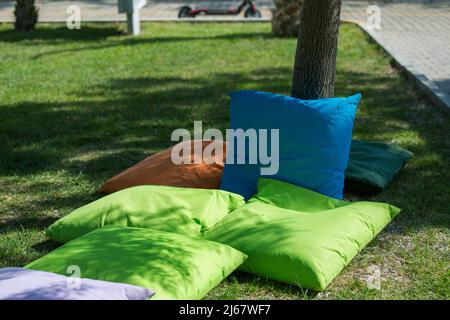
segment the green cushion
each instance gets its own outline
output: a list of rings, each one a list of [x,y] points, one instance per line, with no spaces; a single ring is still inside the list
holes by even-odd
[[[388,204],[372,202],[349,202],[333,199],[294,185],[275,180],[260,179],[257,194],[244,206],[229,214],[204,235],[207,239],[229,245],[249,255],[247,261],[242,265],[241,270],[313,290],[324,290],[327,286],[351,260],[363,248],[386,226],[400,210]]]
[[[81,278],[95,279],[136,285],[151,289],[157,293],[152,299],[200,299],[218,284],[244,261],[246,255],[226,245],[157,230],[109,226],[104,228],[96,230],[66,244],[26,266],[29,269],[46,271],[66,275],[68,266],[78,266]]]
[[[139,186],[120,191],[107,196],[80,208],[52,224],[45,232],[51,239],[63,243],[69,241],[98,228],[108,225],[149,228],[186,235],[193,237],[200,237],[205,229],[209,228],[231,211],[245,203],[242,196],[221,190],[181,188],[164,186]]]
[[[379,193],[390,184],[394,177],[412,157],[412,153],[394,144],[388,144],[381,142],[357,141],[353,140],[351,145],[349,162],[345,174],[345,189],[356,193],[369,194]]]
[[[251,203],[256,201],[261,202],[282,208],[303,212],[318,212],[346,206],[352,204],[350,202],[325,196],[321,194],[296,185],[278,180],[265,178],[260,178],[258,182],[258,191],[248,202]]]

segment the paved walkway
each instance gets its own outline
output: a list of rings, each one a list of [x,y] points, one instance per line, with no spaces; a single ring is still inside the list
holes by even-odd
[[[366,23],[368,16],[367,9],[369,1],[343,0],[342,15],[343,20],[357,23],[371,35],[418,83],[436,104],[443,107],[446,111],[450,110],[450,0],[395,0],[388,4],[383,1],[371,1],[377,4],[381,10],[381,30],[370,29]],[[82,21],[123,21],[125,17],[117,13],[117,0],[81,0],[77,1],[53,0],[37,0],[36,2],[40,9],[40,21],[64,21],[68,15],[66,11],[69,4],[77,4],[81,7]],[[178,9],[183,5],[201,6],[206,4],[216,7],[227,7],[240,1],[168,0],[147,0],[147,5],[141,11],[141,19],[145,21],[178,21],[177,17]],[[0,0],[0,22],[13,21],[13,13],[14,1]],[[256,0],[263,17],[257,21],[270,21],[272,15],[270,10],[274,8],[273,0]],[[250,21],[242,16],[201,16],[194,19],[196,21]]]
[[[366,22],[367,12],[367,7],[356,1],[348,1],[343,4],[343,19],[357,23],[394,58],[397,62],[418,84],[428,95],[433,102],[445,111],[450,113],[450,1],[436,1],[427,1],[423,3],[418,2],[414,4],[401,2],[392,4],[380,4],[381,14],[381,29],[379,30],[369,28]]]

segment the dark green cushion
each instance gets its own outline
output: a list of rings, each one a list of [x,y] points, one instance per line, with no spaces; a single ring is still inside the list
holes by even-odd
[[[382,142],[366,141],[361,141],[353,140],[351,145],[349,162],[345,174],[345,190],[361,194],[374,194],[380,192],[390,184],[394,177],[412,157],[412,153],[394,144],[387,144]]]

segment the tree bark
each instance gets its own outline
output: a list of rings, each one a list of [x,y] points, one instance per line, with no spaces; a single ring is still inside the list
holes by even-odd
[[[339,27],[340,21],[341,0],[305,0],[303,4],[300,22],[300,28],[294,67],[291,94],[294,97],[304,99],[313,99],[334,97],[334,88]]]

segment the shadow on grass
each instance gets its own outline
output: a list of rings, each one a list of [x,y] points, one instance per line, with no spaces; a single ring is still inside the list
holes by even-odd
[[[134,46],[147,44],[154,45],[168,43],[172,43],[192,41],[228,40],[231,41],[239,40],[264,39],[270,39],[275,37],[270,33],[240,33],[238,34],[226,34],[206,36],[187,36],[181,37],[177,36],[163,37],[159,36],[151,37],[133,37],[125,36],[120,38],[115,42],[111,42],[107,44],[100,44],[81,47],[83,48],[59,49],[35,55],[33,59],[38,59],[42,57],[47,57],[51,55],[74,52],[108,49],[123,46]],[[75,40],[81,40],[85,37],[89,37],[89,32],[85,35],[80,34]],[[118,31],[117,35],[126,35],[122,32]],[[44,29],[43,32],[48,29]],[[0,38],[1,40],[1,33]]]
[[[302,299],[310,300],[316,298],[319,292],[314,291],[291,285],[252,274],[240,271],[236,271],[226,279],[223,286],[226,290],[225,292],[221,291],[217,292],[213,291],[210,295],[205,298],[210,299],[230,300],[243,299],[265,299],[284,299],[284,296],[277,296],[277,293],[281,293],[284,295],[290,295],[298,297]],[[258,292],[249,296],[241,296],[241,292],[233,292],[233,290],[241,287],[235,285],[236,283],[253,286],[258,288],[264,292]]]
[[[42,253],[40,254],[45,254],[56,249],[57,248],[61,246],[61,244],[51,240],[47,240],[40,243],[38,243],[32,246],[33,249],[37,252]]]
[[[32,43],[35,41],[46,41],[47,44],[62,40],[67,41],[74,41],[93,42],[105,39],[106,38],[114,36],[124,35],[124,32],[118,28],[112,27],[99,27],[83,26],[83,28],[79,30],[68,30],[66,26],[51,28],[40,28],[27,32],[19,32],[13,29],[0,30],[0,42],[14,42],[29,41]]]
[[[106,49],[124,46],[132,46],[148,44],[158,45],[159,44],[192,41],[226,40],[233,41],[237,40],[268,39],[275,38],[272,33],[251,32],[243,33],[234,33],[203,36],[156,36],[150,37],[140,36],[136,37],[128,36],[123,30],[118,22],[117,27],[103,26],[100,24],[93,26],[88,25],[79,30],[68,30],[65,26],[54,28],[43,27],[29,32],[18,32],[13,29],[0,30],[0,42],[12,43],[19,42],[26,44],[33,44],[39,41],[45,41],[46,44],[59,45],[64,45],[71,42],[82,42],[90,44],[82,47],[51,50],[35,55],[33,59],[38,59],[42,57],[47,57],[51,55],[66,53]],[[110,37],[115,37],[116,41],[111,41],[105,44],[95,44],[99,41]]]
[[[47,227],[57,220],[57,218],[53,217],[44,217],[40,216],[42,217],[27,218],[23,217],[21,218],[8,220],[8,222],[6,223],[0,223],[0,233],[4,232],[11,229],[20,228],[26,229],[35,228],[39,229],[40,228],[45,228]]]
[[[228,123],[228,92],[239,89],[235,82],[253,82],[255,89],[278,92],[286,90],[284,75],[289,71],[268,68],[259,70],[251,75],[240,73],[223,73],[214,75],[214,83],[208,79],[189,79],[170,77],[162,79],[149,77],[141,78],[115,79],[106,84],[94,88],[90,91],[76,93],[85,97],[84,101],[52,103],[23,102],[15,105],[1,107],[6,119],[1,128],[3,142],[1,146],[0,173],[7,175],[14,174],[25,175],[57,168],[69,168],[74,164],[82,162],[93,168],[86,171],[94,174],[99,171],[105,170],[123,160],[129,164],[145,156],[138,150],[151,148],[160,149],[171,145],[170,137],[173,130],[183,126],[192,130],[193,120],[203,120],[205,125],[213,124],[224,130]],[[86,152],[95,151],[108,153],[86,160],[77,160],[76,155],[70,160],[72,151],[81,148]],[[114,98],[99,101],[99,92],[114,92]]]

